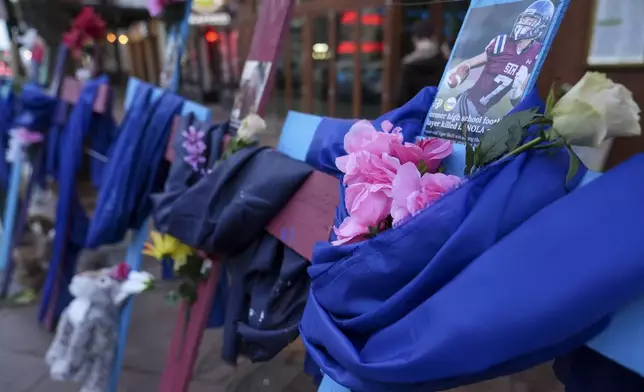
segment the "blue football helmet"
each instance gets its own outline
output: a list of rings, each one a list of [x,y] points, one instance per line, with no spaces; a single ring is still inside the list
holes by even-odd
[[[533,3],[523,12],[516,19],[512,32],[511,37],[516,40],[531,39],[537,39],[546,31],[554,15],[555,7],[550,0],[538,0]]]

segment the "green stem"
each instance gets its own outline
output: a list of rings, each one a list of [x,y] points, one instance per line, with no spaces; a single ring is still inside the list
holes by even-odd
[[[520,146],[511,152],[507,154],[504,158],[517,155],[528,150],[537,145],[545,140],[545,139],[540,136]]]

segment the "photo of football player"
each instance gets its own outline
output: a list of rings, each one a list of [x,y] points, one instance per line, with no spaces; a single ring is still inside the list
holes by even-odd
[[[241,125],[241,121],[247,116],[252,113],[256,113],[262,98],[264,90],[266,86],[270,72],[271,66],[271,62],[254,61],[250,60],[246,62],[243,70],[239,89],[236,94],[231,114],[231,125],[234,129]]]
[[[456,89],[467,80],[473,70],[482,67],[475,82],[468,88],[457,96],[456,108],[462,117],[469,116],[473,118],[483,116],[507,94],[512,105],[516,105],[523,95],[526,86],[542,48],[542,43],[538,40],[547,32],[555,12],[555,6],[551,0],[536,0],[517,16],[510,34],[500,34],[493,38],[482,53],[466,59],[448,71],[444,80],[450,89]]]

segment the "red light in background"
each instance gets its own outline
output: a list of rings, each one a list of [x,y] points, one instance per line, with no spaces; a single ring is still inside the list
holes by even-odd
[[[383,19],[381,15],[375,14],[366,14],[368,15],[363,15],[361,18],[363,26],[364,25],[380,25],[383,23]]]
[[[384,43],[380,42],[366,42],[361,44],[361,51],[364,53],[384,52]]]
[[[378,14],[366,14],[361,16],[361,21],[363,25],[381,25],[383,22],[383,17]],[[357,20],[357,11],[348,11],[343,14],[341,20],[341,24],[354,24]]]
[[[381,42],[362,42],[361,45],[361,53],[368,53],[383,52],[384,48],[384,44]],[[354,42],[346,41],[342,42],[338,45],[337,52],[339,54],[350,54],[355,53],[356,49],[356,45]]]
[[[217,41],[219,37],[217,33],[215,31],[209,30],[211,31],[206,32],[205,37],[206,41],[210,43],[213,43]]]
[[[357,12],[353,11],[349,11],[344,13],[341,19],[341,23],[344,24],[348,24],[355,23],[355,22],[357,19]]]
[[[353,53],[356,51],[356,47],[355,43],[351,42],[342,42],[338,45],[337,50],[338,54],[348,54]]]

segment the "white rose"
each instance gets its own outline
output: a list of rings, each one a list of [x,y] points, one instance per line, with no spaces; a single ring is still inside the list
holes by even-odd
[[[621,84],[614,83],[603,74],[595,72],[587,72],[582,79],[565,94],[555,105],[552,112],[553,120],[553,128],[569,143],[573,145],[595,147],[599,146],[603,141],[614,137],[631,136],[641,135],[640,120],[640,108],[634,100],[631,92]]]
[[[257,135],[263,132],[267,129],[267,125],[265,121],[259,115],[255,114],[249,114],[242,122],[241,126],[237,132],[237,136],[243,139],[251,140],[255,139]]]

